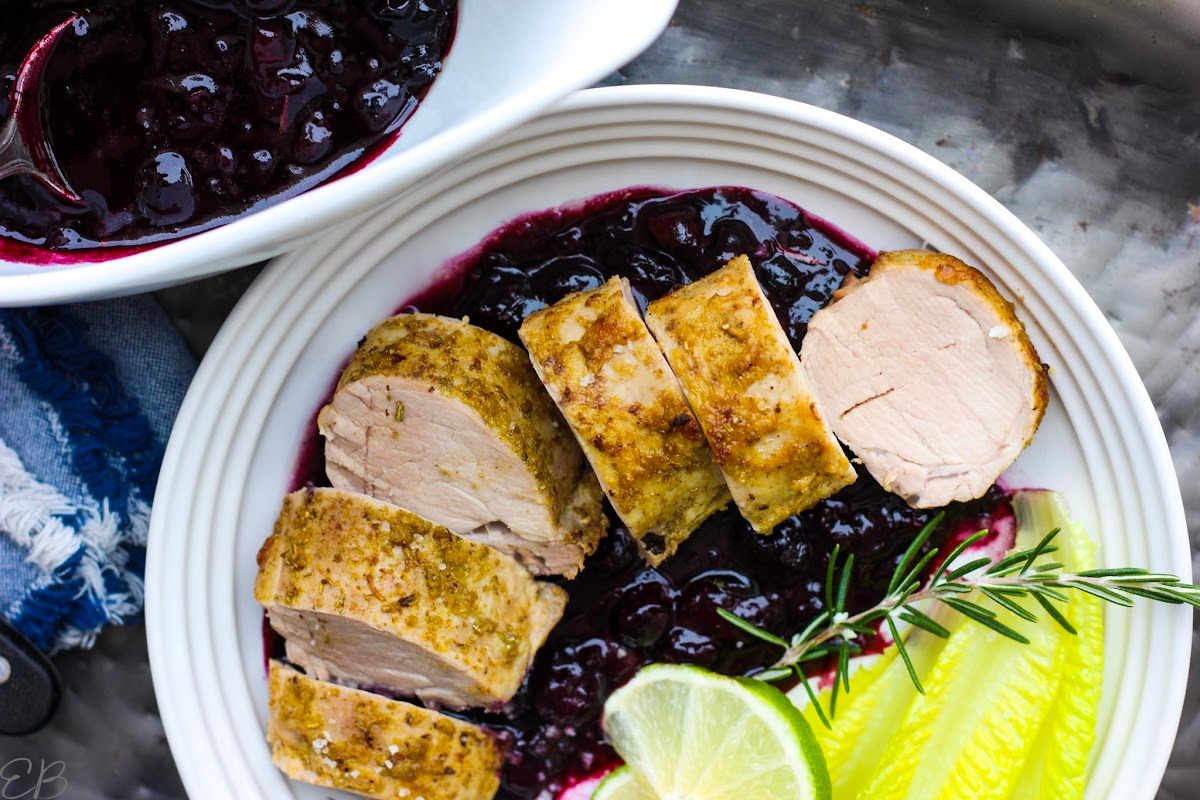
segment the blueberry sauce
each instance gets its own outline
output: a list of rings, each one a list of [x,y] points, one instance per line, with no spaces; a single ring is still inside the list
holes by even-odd
[[[82,209],[62,204],[29,178],[0,181],[0,255],[37,261],[41,252],[144,245],[198,232],[326,181],[378,153],[413,112],[438,73],[454,35],[456,0],[24,0],[6,5],[0,41],[0,118],[8,115],[8,94],[23,56],[36,40],[74,11],[83,15],[53,53],[41,90],[48,139],[67,178],[86,201]]]
[[[609,508],[611,530],[576,580],[563,583],[570,595],[569,608],[537,657],[523,688],[502,713],[469,712],[461,715],[494,729],[510,748],[499,798],[511,800],[558,792],[613,765],[617,758],[604,742],[599,720],[606,697],[650,661],[696,664],[730,675],[753,674],[779,656],[775,649],[723,622],[715,610],[722,607],[782,636],[795,633],[823,609],[823,580],[833,545],[856,556],[849,607],[863,609],[883,598],[894,567],[914,535],[937,512],[912,509],[859,470],[859,481],[815,507],[782,523],[771,536],[757,536],[733,506],[711,517],[658,569],[641,563],[628,532]],[[681,192],[640,187],[519,219],[499,229],[474,250],[449,265],[445,279],[405,307],[462,317],[516,341],[519,323],[528,314],[575,291],[593,288],[617,273],[629,278],[642,305],[723,265],[731,257],[747,253],[790,339],[798,348],[812,313],[827,304],[847,274],[866,275],[875,253],[841,231],[780,198],[742,188],[720,187]],[[1006,490],[994,486],[982,499],[947,508],[947,519],[926,547],[940,546],[1012,516]],[[309,469],[320,469],[320,460],[308,455]],[[324,475],[297,475],[297,484]]]

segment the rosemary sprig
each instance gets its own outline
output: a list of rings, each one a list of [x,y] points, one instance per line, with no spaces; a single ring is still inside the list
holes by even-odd
[[[723,609],[717,609],[721,617],[748,634],[781,648],[784,652],[776,662],[755,677],[772,683],[794,676],[802,683],[819,718],[826,726],[830,724],[801,666],[810,661],[832,657],[836,660],[829,715],[834,716],[839,692],[849,692],[849,658],[859,650],[858,636],[875,634],[874,624],[884,621],[917,692],[925,692],[896,624],[899,620],[945,639],[951,633],[915,604],[936,601],[1012,640],[1027,644],[1030,640],[1000,620],[996,612],[972,598],[979,595],[1020,618],[1036,623],[1039,617],[1016,600],[1031,597],[1052,620],[1073,636],[1078,633],[1055,604],[1068,601],[1066,590],[1082,591],[1119,606],[1132,606],[1135,597],[1172,604],[1187,604],[1200,609],[1200,586],[1184,583],[1176,576],[1134,568],[1095,569],[1067,574],[1058,562],[1035,564],[1041,557],[1058,551],[1053,542],[1060,529],[1051,530],[1035,547],[1013,553],[997,561],[981,558],[951,567],[964,552],[988,534],[985,529],[967,538],[950,552],[923,589],[920,576],[939,551],[935,547],[918,559],[921,549],[943,518],[940,513],[921,530],[900,559],[883,601],[865,611],[849,614],[845,607],[853,563],[853,554],[839,565],[839,548],[834,548],[827,571],[825,587],[826,610],[789,641],[762,629]]]

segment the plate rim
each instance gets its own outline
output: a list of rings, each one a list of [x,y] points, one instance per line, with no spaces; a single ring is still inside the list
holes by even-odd
[[[1165,437],[1150,398],[1128,355],[1102,313],[1076,279],[1041,240],[1000,203],[959,173],[922,151],[883,131],[827,110],[791,100],[740,90],[663,84],[592,89],[574,95],[518,131],[552,125],[555,118],[598,109],[647,106],[716,107],[773,117],[785,124],[800,121],[820,127],[906,163],[956,192],[1034,260],[1039,270],[1100,349],[1108,366],[1118,374],[1120,392],[1135,413],[1132,423],[1121,431],[1122,439],[1142,444],[1154,467],[1154,483],[1161,490],[1165,504],[1161,511],[1169,523],[1172,560],[1188,566],[1184,580],[1190,580],[1190,556],[1182,498]],[[239,348],[238,335],[257,320],[253,309],[285,288],[287,297],[305,287],[305,276],[297,274],[291,262],[304,260],[301,250],[275,260],[242,299],[213,344],[190,388],[176,428],[180,436],[203,415],[207,393],[233,381],[228,374],[223,382],[219,364]],[[164,609],[157,600],[165,594],[159,562],[164,558],[164,530],[171,507],[169,500],[164,507],[156,504],[147,559],[147,632],[154,685],[173,752],[179,752],[184,738],[171,698],[165,695],[171,680],[165,671],[165,632],[161,628]],[[1160,719],[1160,733],[1168,731],[1167,746],[1155,745],[1155,762],[1143,765],[1160,778],[1166,766],[1181,711],[1191,647],[1184,648],[1163,695],[1167,714]],[[173,432],[159,483],[159,499],[170,497],[170,483],[179,467],[182,446]],[[350,226],[341,226],[329,232],[329,242],[353,234]],[[1176,615],[1175,632],[1190,631],[1190,616]],[[247,356],[255,347],[249,343],[241,348]],[[375,212],[376,217],[388,214],[386,207]],[[464,181],[475,180],[477,173],[470,173]],[[177,754],[181,774],[186,772]]]

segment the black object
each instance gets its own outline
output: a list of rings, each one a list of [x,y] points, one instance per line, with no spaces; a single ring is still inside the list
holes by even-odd
[[[0,678],[8,677],[0,683],[0,735],[18,735],[31,733],[41,728],[50,720],[58,706],[61,695],[61,682],[56,669],[50,659],[7,622],[0,618],[0,656],[6,663],[0,663]]]

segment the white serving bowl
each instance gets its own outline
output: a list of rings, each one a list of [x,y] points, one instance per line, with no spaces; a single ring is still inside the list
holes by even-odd
[[[584,91],[491,147],[433,177],[372,217],[330,232],[309,247],[277,260],[260,276],[226,323],[202,364],[182,409],[166,454],[152,521],[147,570],[147,622],[151,662],[162,718],[184,782],[195,797],[326,797],[330,792],[288,782],[272,765],[264,738],[266,691],[261,634],[262,612],[252,596],[256,554],[292,481],[295,456],[338,372],[364,332],[437,277],[439,266],[512,217],[635,184],[686,188],[725,184],[745,185],[785,197],[882,250],[929,243],[986,270],[1017,307],[1052,377],[1052,401],[1036,440],[1006,475],[1011,485],[1057,489],[1098,543],[1101,564],[1145,566],[1190,578],[1191,564],[1179,487],[1152,403],[1116,336],[1081,286],[1037,237],[994,199],[937,160],[874,128],[811,106],[751,93],[691,87],[646,86]],[[1087,797],[1132,800],[1153,798],[1174,739],[1188,670],[1191,616],[1188,609],[1140,603],[1132,610],[1108,609],[1103,699]]]
[[[0,307],[85,300],[146,291],[247,265],[302,246],[333,225],[382,206],[441,167],[486,144],[575,90],[591,85],[640,53],[662,32],[673,13],[678,0],[461,0],[458,29],[443,71],[393,144],[379,158],[360,170],[271,207],[200,234],[108,260],[76,261],[59,265],[37,265],[0,260]]]

